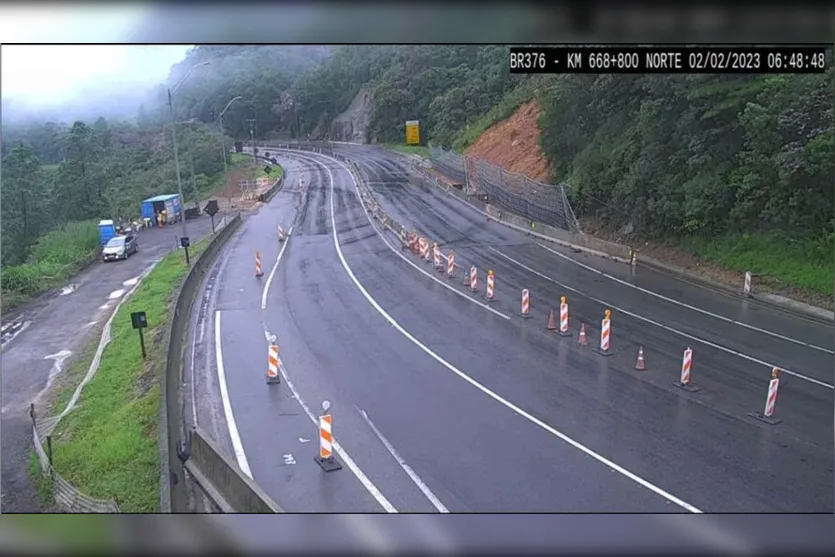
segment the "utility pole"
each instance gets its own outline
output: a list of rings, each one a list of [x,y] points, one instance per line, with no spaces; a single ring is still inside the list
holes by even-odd
[[[252,148],[253,158],[254,162],[258,163],[257,162],[255,150],[254,132],[255,128],[256,119],[253,118],[245,120],[248,122],[250,130],[250,136]]]
[[[222,118],[225,113],[234,102],[241,99],[241,96],[236,96],[230,100],[222,111],[221,110],[217,117],[219,134],[223,158],[224,172],[224,179],[227,195],[227,200],[231,208],[231,188],[228,182],[229,181],[225,139]]]

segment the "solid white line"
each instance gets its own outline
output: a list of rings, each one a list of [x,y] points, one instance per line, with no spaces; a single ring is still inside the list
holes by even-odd
[[[610,308],[615,309],[624,314],[646,322],[684,337],[758,364],[771,368],[778,367],[782,373],[794,376],[814,384],[834,390],[835,386],[773,364],[692,335],[678,330],[653,320],[634,313],[594,297],[569,286],[539,272],[494,248],[488,247],[494,252],[522,268],[569,291],[576,293],[588,299]]]
[[[196,393],[195,380],[195,365],[194,361],[197,342],[192,336],[192,344],[190,361],[189,372],[189,377],[191,396],[192,418],[193,418],[192,425],[198,425],[197,418],[197,410],[195,398]]]
[[[418,488],[427,498],[440,513],[448,513],[448,510],[439,499],[406,462],[399,454],[393,446],[383,435],[370,419],[364,409],[357,408],[361,415],[372,430],[391,455],[412,480]]]
[[[285,250],[289,243],[294,227],[291,226],[283,243],[273,267],[264,286],[261,301],[261,309],[265,311],[267,304],[267,298],[270,286],[274,276],[277,270]]]
[[[221,342],[221,311],[215,311],[215,342],[216,364],[220,390],[226,421],[235,454],[239,467],[249,478],[253,478],[243,447],[232,409],[228,392],[224,366],[223,362]]]
[[[396,509],[385,497],[367,476],[363,472],[336,440],[335,434],[332,445],[334,450],[346,465],[386,512],[391,513],[398,513]],[[279,370],[292,394],[317,429],[318,432],[318,419],[310,409],[293,384],[289,377],[283,362],[279,359]],[[265,335],[269,338],[270,334],[265,328]]]
[[[623,280],[576,260],[538,242],[535,242],[538,246],[561,258],[571,262],[585,269],[598,274],[616,282],[666,301],[720,320],[777,338],[816,350],[835,355],[835,351],[764,329],[705,310],[668,297]]]
[[[329,166],[316,162],[328,172],[331,182],[331,215],[334,243],[338,256],[345,271],[369,303],[397,330],[419,348],[449,370],[491,398],[548,432],[629,479],[673,503],[693,513],[701,513],[702,511],[599,454],[545,423],[514,404],[503,398],[449,363],[407,331],[381,307],[358,280],[346,260],[339,244],[336,230],[333,200],[334,180]],[[322,156],[339,164],[347,171],[344,165],[339,161],[330,157]]]
[[[361,196],[357,191],[357,196],[363,208],[364,214],[371,225],[380,238],[392,252],[414,268],[442,286],[463,298],[477,305],[506,320],[510,320],[511,317],[494,309],[486,304],[472,298],[466,294],[452,287],[447,283],[421,268],[395,248],[389,242],[385,237],[383,232],[379,230],[368,213],[368,210]],[[462,267],[464,273],[468,271]],[[355,188],[359,187],[354,182]],[[445,258],[444,254],[440,254]]]

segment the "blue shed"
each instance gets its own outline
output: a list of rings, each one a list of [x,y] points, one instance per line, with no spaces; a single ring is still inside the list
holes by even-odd
[[[156,226],[156,214],[164,210],[167,212],[169,223],[179,221],[181,216],[181,206],[180,199],[178,194],[162,194],[142,201],[141,206],[141,214],[143,218],[150,218]]]

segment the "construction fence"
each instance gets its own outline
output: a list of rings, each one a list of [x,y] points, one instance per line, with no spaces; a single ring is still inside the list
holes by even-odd
[[[470,194],[486,194],[488,203],[533,222],[537,222],[572,232],[580,232],[580,227],[568,200],[564,185],[554,185],[537,182],[524,175],[510,172],[472,156],[462,155],[435,147],[430,147],[430,160],[433,167],[443,174],[463,185]]]

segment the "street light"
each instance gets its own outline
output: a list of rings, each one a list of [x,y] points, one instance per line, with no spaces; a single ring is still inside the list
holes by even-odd
[[[223,155],[224,175],[224,180],[228,180],[228,170],[226,152],[225,140],[222,123],[222,116],[230,107],[234,102],[242,98],[241,96],[236,96],[229,101],[224,109],[218,114],[218,124]],[[231,195],[229,185],[226,183],[227,199],[231,205]]]
[[[180,198],[181,210],[180,216],[182,225],[182,238],[188,237],[185,215],[183,214],[184,208],[184,199],[183,195],[180,171],[176,133],[176,125],[172,98],[174,94],[190,75],[197,67],[208,65],[210,61],[204,61],[190,68],[173,88],[168,88],[167,92],[172,132],[172,136],[178,187],[178,193]],[[187,265],[190,265],[188,252],[188,248],[184,246]]]

